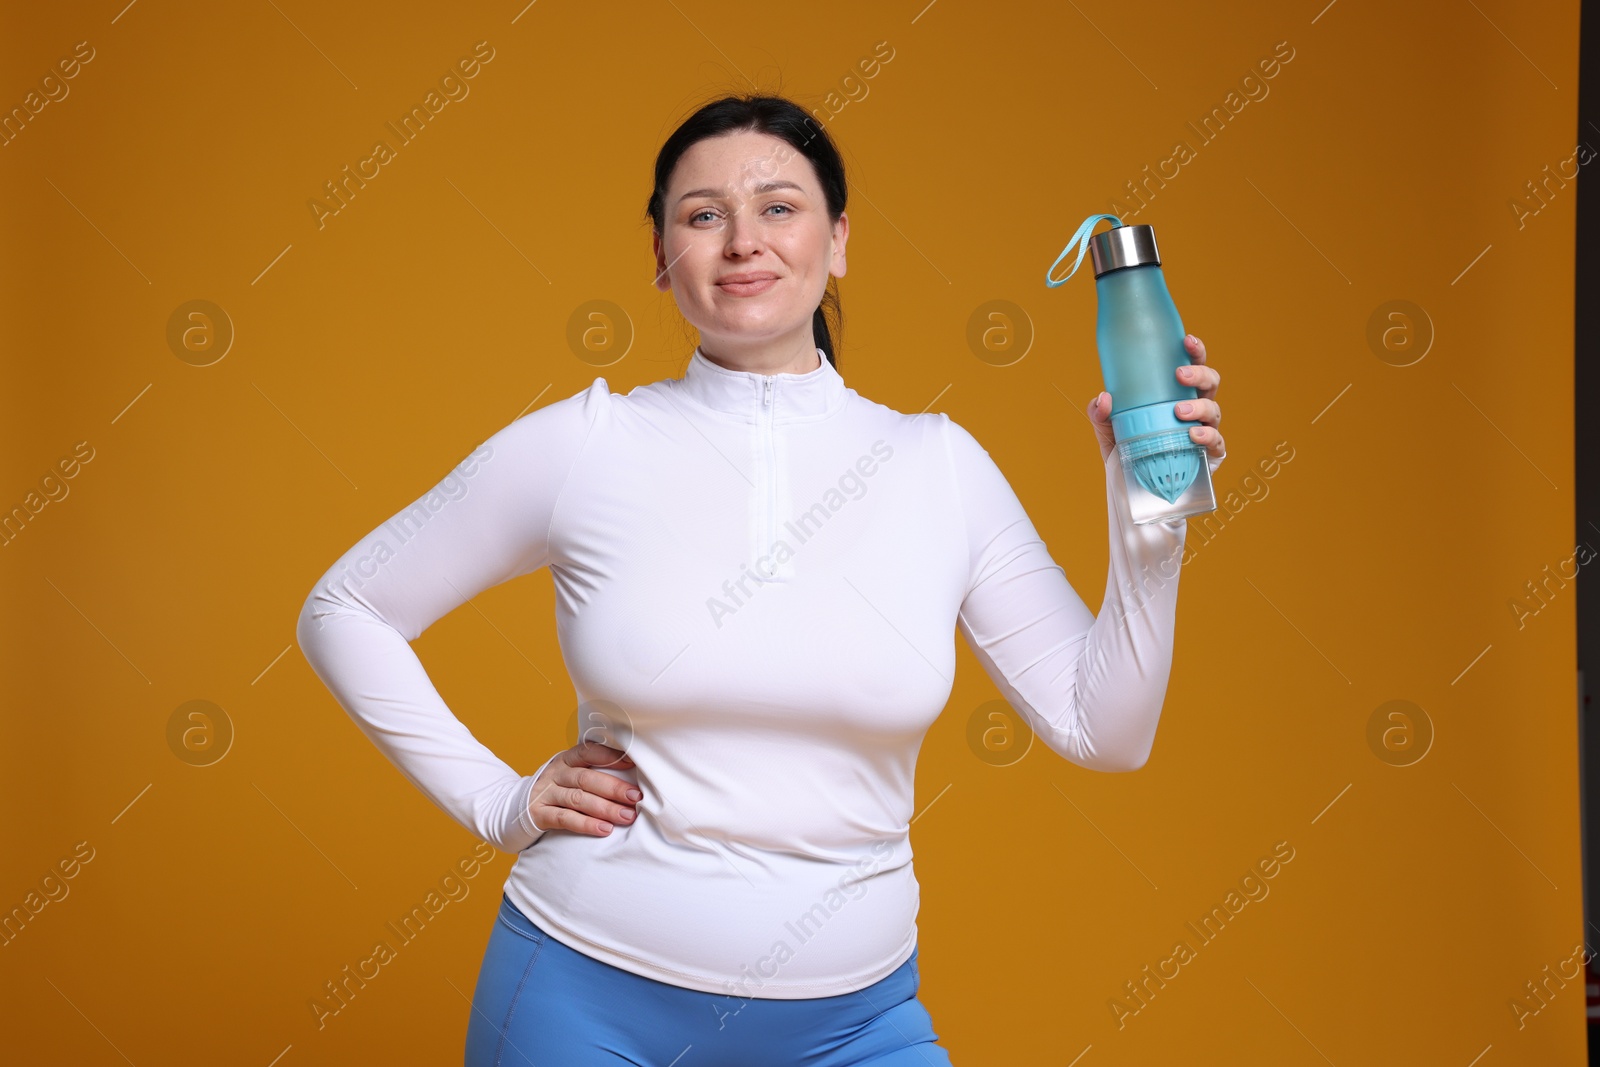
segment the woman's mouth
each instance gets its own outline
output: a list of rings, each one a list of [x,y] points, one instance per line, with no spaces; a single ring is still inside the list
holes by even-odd
[[[746,280],[736,280],[720,281],[716,284],[726,293],[736,296],[751,296],[760,294],[775,285],[778,279],[770,275]]]

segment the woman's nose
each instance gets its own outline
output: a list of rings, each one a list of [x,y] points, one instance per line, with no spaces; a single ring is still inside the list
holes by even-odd
[[[742,254],[747,254],[759,247],[759,238],[756,221],[743,210],[737,210],[729,216],[727,235],[727,243],[729,248]]]

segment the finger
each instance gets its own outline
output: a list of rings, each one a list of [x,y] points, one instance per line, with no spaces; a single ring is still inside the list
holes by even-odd
[[[1174,413],[1181,419],[1197,421],[1215,427],[1220,423],[1220,407],[1214,400],[1206,399],[1175,402]]]
[[[1214,396],[1220,381],[1220,373],[1211,367],[1192,364],[1176,368],[1177,379],[1184,384],[1196,388],[1200,396],[1208,398]]]
[[[1206,362],[1207,354],[1204,342],[1193,334],[1186,334],[1184,343],[1192,361],[1201,364]]]
[[[593,818],[567,807],[548,805],[535,805],[532,810],[534,825],[541,830],[563,829],[578,833],[601,837],[609,835],[613,829],[613,824],[602,819]]]
[[[577,746],[577,756],[583,765],[603,767],[632,765],[632,761],[622,751],[595,741],[586,741]]]
[[[580,770],[575,784],[585,792],[610,803],[601,805],[601,810],[585,809],[607,818],[617,815],[642,798],[642,790],[632,782],[599,770]]]
[[[1208,454],[1220,459],[1225,453],[1225,442],[1218,430],[1210,426],[1196,426],[1189,428],[1189,436],[1195,444],[1204,446]]]
[[[618,825],[630,824],[637,816],[629,794],[640,792],[632,783],[601,770],[581,769],[574,776],[567,792],[556,794],[554,799],[547,799],[547,803],[559,803]]]
[[[608,788],[604,784],[585,778],[583,784],[570,786],[564,785],[554,786],[538,799],[544,806],[555,808],[564,808],[615,825],[626,825],[632,822],[636,814],[632,807],[616,803],[609,799],[607,794],[597,791]],[[604,772],[592,771],[586,773],[599,776]]]

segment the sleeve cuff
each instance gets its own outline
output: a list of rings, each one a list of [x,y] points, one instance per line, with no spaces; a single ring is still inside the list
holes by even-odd
[[[516,811],[516,823],[519,841],[526,841],[512,850],[521,853],[532,847],[544,836],[545,830],[535,825],[530,809],[534,784],[545,769],[563,753],[557,752],[548,759],[533,773],[524,777],[522,786],[518,789],[518,803]]]

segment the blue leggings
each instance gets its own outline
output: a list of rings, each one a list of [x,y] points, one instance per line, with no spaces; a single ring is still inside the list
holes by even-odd
[[[920,981],[915,953],[890,975],[857,992],[812,999],[741,998],[668,984],[612,966],[569,947],[538,926],[503,896],[478,977],[466,1039],[465,1067],[614,1067],[623,1063],[645,1067],[855,1067],[950,1067],[948,1052],[938,1045],[928,1010],[915,998]]]

